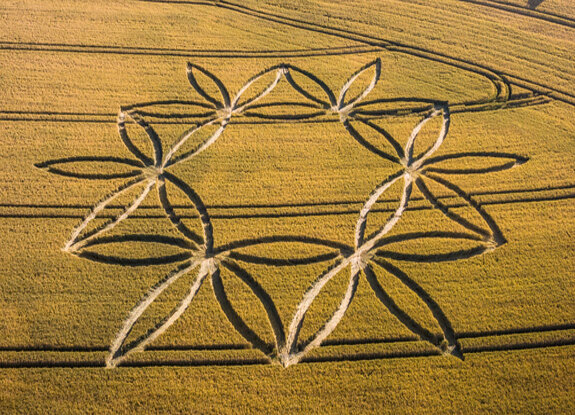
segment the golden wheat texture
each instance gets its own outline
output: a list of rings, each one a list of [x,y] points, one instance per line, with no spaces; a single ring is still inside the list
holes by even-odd
[[[573,413],[575,388],[575,203],[575,6],[568,0],[311,1],[64,0],[4,0],[0,5],[0,318],[0,412],[30,414],[129,413]]]

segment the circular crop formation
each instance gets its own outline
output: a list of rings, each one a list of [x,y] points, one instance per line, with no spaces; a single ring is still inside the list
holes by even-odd
[[[91,180],[127,179],[124,183],[98,202],[73,231],[63,251],[93,261],[126,266],[144,266],[158,264],[176,264],[174,269],[149,290],[130,312],[112,343],[106,363],[109,368],[121,364],[131,353],[142,350],[177,320],[189,306],[205,280],[210,278],[216,299],[233,327],[255,348],[285,367],[298,363],[329,336],[345,316],[363,276],[379,301],[413,333],[437,347],[442,353],[463,359],[463,353],[451,324],[439,305],[421,286],[390,261],[437,262],[462,260],[486,253],[505,243],[505,238],[495,221],[472,196],[449,179],[452,174],[482,174],[510,169],[527,161],[525,157],[511,153],[477,151],[435,155],[448,137],[451,107],[447,102],[419,99],[380,99],[369,101],[368,96],[376,87],[381,75],[381,60],[377,58],[352,74],[336,94],[324,81],[306,70],[287,63],[269,67],[251,78],[233,96],[218,77],[206,69],[191,63],[187,67],[188,80],[203,101],[158,101],[122,107],[117,118],[119,136],[133,158],[75,156],[41,162],[36,166],[55,174]],[[171,171],[173,167],[190,161],[222,139],[237,117],[263,118],[295,123],[328,116],[339,122],[357,143],[395,167],[395,173],[383,178],[370,194],[361,196],[365,202],[357,214],[354,239],[344,243],[302,235],[271,235],[261,238],[239,240],[220,245],[215,239],[209,211],[199,194],[184,180]],[[304,292],[290,294],[302,297],[290,322],[282,321],[272,298],[240,262],[290,267],[302,264],[329,263]],[[262,304],[274,334],[274,344],[267,343],[241,318],[229,300],[220,275],[223,268],[244,282]],[[167,219],[179,233],[179,237],[139,233],[107,234],[137,210],[155,189]],[[405,214],[414,188],[419,190],[431,207],[437,209],[462,230],[398,233],[393,230]],[[133,341],[127,341],[134,326],[152,303],[170,286],[187,274],[195,275],[188,291],[177,306],[146,333]],[[349,282],[340,303],[316,332],[304,340],[300,335],[304,319],[327,283],[340,273],[349,273]],[[404,284],[429,309],[442,331],[440,335],[431,332],[397,305],[379,282],[374,269],[382,271]],[[326,253],[298,258],[272,258],[252,253],[266,245],[279,242],[291,242],[320,246]],[[371,119],[377,117],[416,113],[422,116],[404,145]],[[149,119],[175,118],[195,119],[167,151]],[[401,194],[388,218],[375,226],[376,230],[368,233],[367,223],[374,205],[395,185],[402,187]],[[109,254],[111,248],[124,243],[157,244],[178,252],[137,258]],[[174,208],[171,189],[180,189],[199,216],[201,233],[187,225]],[[507,102],[510,94],[508,85],[494,75],[489,77],[496,94],[489,100],[456,104],[470,108]],[[457,247],[441,253],[406,252],[400,245],[414,241],[424,244],[436,241],[453,241]],[[441,201],[431,186],[437,186],[458,199],[473,212],[473,219],[459,214]],[[300,98],[298,102],[265,102],[279,83],[287,83]],[[430,120],[440,120],[433,144],[422,151],[416,151],[419,132],[430,127]],[[113,202],[131,193],[134,197],[121,213],[101,223],[102,213]],[[151,144],[152,153],[148,154],[131,136],[127,125],[136,125],[144,131]],[[109,166],[107,170],[79,172],[69,168],[71,164]],[[463,162],[467,159],[481,162],[478,168],[461,168],[449,166],[452,161]],[[364,130],[386,143],[385,149],[375,145]],[[190,148],[189,143],[199,136],[203,137],[198,144]],[[186,110],[178,113],[171,107]]]

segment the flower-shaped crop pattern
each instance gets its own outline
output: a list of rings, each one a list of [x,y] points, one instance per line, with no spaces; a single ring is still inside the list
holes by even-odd
[[[285,65],[285,75],[286,79],[292,87],[310,102],[312,106],[323,111],[312,115],[327,114],[337,114],[343,123],[349,116],[353,116],[356,107],[375,87],[381,75],[381,60],[378,58],[373,61],[365,65],[351,75],[341,88],[337,100],[334,93],[326,83],[316,76],[309,72],[293,65]],[[353,98],[348,98],[348,94],[351,88],[363,74],[368,74],[371,70],[373,72],[370,81],[367,85],[360,87],[360,91]],[[301,77],[304,82],[298,81],[296,75]],[[324,97],[318,96],[320,90]],[[311,86],[316,86],[312,90]]]
[[[437,104],[435,108],[415,127],[403,149],[391,136],[376,125],[368,121],[364,122],[377,134],[386,138],[397,151],[397,157],[387,154],[381,158],[396,161],[401,167],[396,173],[391,175],[375,188],[361,210],[355,232],[355,253],[357,268],[361,268],[378,298],[403,324],[416,334],[440,348],[443,352],[462,357],[462,353],[450,323],[438,304],[414,281],[389,261],[441,262],[469,258],[491,250],[503,244],[505,240],[499,228],[491,216],[467,192],[439,174],[478,174],[504,170],[526,162],[527,158],[507,153],[481,152],[461,153],[432,157],[445,140],[449,129],[450,117],[447,105]],[[415,232],[390,236],[388,234],[406,211],[414,185],[418,188],[433,207],[438,209],[448,218],[463,228],[462,232],[445,231]],[[400,308],[386,292],[378,281],[373,270],[374,265],[399,279],[405,286],[413,291],[430,310],[443,332],[443,336],[436,336],[426,329]],[[365,235],[368,216],[374,205],[391,186],[400,181],[404,184],[399,206],[393,215],[376,231],[367,237]],[[429,240],[432,239],[475,243],[472,248],[456,250],[439,254],[431,254],[403,253],[388,249],[395,244],[417,240]],[[460,206],[469,208],[475,214],[476,220],[472,220],[457,213],[441,202],[425,182],[431,181],[439,185],[463,202]],[[435,142],[427,149],[418,155],[414,154],[415,144],[419,133],[430,120],[437,117],[442,117],[441,128]],[[458,169],[439,167],[442,162],[466,157],[502,160],[502,162],[486,167]],[[346,121],[348,129],[359,142],[369,142]],[[353,288],[351,284],[346,299],[352,292]],[[381,155],[378,149],[375,153]]]
[[[329,336],[343,318],[353,299],[363,275],[376,297],[405,327],[446,354],[463,358],[463,353],[449,319],[423,287],[401,270],[397,263],[404,261],[435,263],[470,258],[492,250],[505,242],[505,238],[494,220],[472,196],[450,180],[449,176],[480,174],[505,170],[525,162],[527,158],[512,154],[481,151],[436,155],[448,134],[450,123],[449,107],[446,103],[434,102],[423,119],[415,127],[403,146],[390,134],[366,115],[379,113],[362,108],[385,100],[363,101],[375,87],[381,75],[381,61],[377,58],[352,74],[340,89],[338,97],[324,82],[312,73],[290,64],[272,66],[249,79],[233,98],[221,80],[204,68],[190,63],[187,68],[188,81],[204,101],[158,101],[131,105],[121,108],[117,122],[120,138],[134,158],[78,156],[47,161],[36,165],[58,175],[94,180],[130,179],[96,204],[76,228],[64,247],[65,251],[93,261],[130,266],[143,266],[174,263],[179,265],[148,291],[131,311],[113,341],[106,363],[108,367],[115,367],[136,351],[143,349],[176,321],[189,306],[206,279],[210,279],[216,300],[233,327],[254,347],[285,367],[298,363]],[[235,241],[222,246],[216,245],[208,209],[200,197],[188,183],[170,172],[171,166],[190,161],[216,141],[236,116],[260,118],[265,117],[291,122],[331,114],[337,116],[348,133],[361,145],[384,160],[398,166],[398,170],[380,183],[369,196],[359,212],[354,239],[349,245],[302,235],[271,235],[264,238]],[[327,262],[324,272],[315,277],[296,307],[289,324],[284,324],[271,297],[241,262],[277,266],[291,266]],[[154,187],[166,216],[179,233],[179,237],[134,233],[105,235],[138,208]],[[274,337],[273,345],[265,342],[231,305],[221,274],[222,269],[240,279],[263,306]],[[461,231],[441,230],[396,233],[396,225],[406,213],[415,188],[419,189],[425,200]],[[349,271],[349,281],[338,306],[313,334],[305,340],[300,339],[305,318],[328,282],[340,273]],[[129,343],[128,338],[134,327],[155,300],[178,280],[189,274],[194,275],[187,293],[177,306],[143,335]],[[434,318],[442,334],[433,332],[417,317],[406,312],[384,289],[381,278],[392,278],[413,293]],[[287,243],[315,245],[329,252],[305,258],[272,259],[241,252],[247,248],[263,248],[269,243]],[[98,246],[124,243],[161,245],[179,253],[140,258],[104,254],[98,251]],[[402,191],[393,213],[368,235],[368,217],[382,196],[400,183]],[[153,127],[155,120],[171,120],[175,118],[197,120],[168,146]],[[176,212],[170,194],[178,190],[197,213],[201,224],[200,233],[188,226]],[[259,102],[279,84],[283,77],[298,95],[305,97],[305,102]],[[431,120],[441,120],[441,127],[433,144],[419,154],[416,150],[419,135]],[[455,243],[457,248],[438,253],[405,251],[399,247],[416,241],[421,245]],[[121,212],[99,226],[93,224],[113,202],[129,194],[134,196]],[[311,113],[270,115],[258,112],[261,108],[283,106],[289,109],[298,106],[314,109]],[[129,133],[132,125],[142,129],[153,153],[146,154]],[[447,196],[437,194],[433,187],[438,187],[467,212],[460,214],[441,200]],[[350,99],[350,92],[364,74],[371,74],[370,80]],[[99,170],[78,173],[67,166],[79,163]],[[444,165],[453,160],[465,161],[463,168],[452,168]],[[185,108],[184,113],[161,113],[160,108]],[[190,139],[201,133],[206,137],[190,149]],[[383,139],[390,149],[382,149],[373,143]],[[473,169],[467,161],[481,160],[481,165]],[[102,173],[101,165],[113,166]],[[495,164],[485,165],[486,160],[495,160]]]
[[[132,105],[121,109],[118,116],[117,125],[121,140],[134,157],[130,159],[111,156],[100,157],[96,156],[90,157],[82,156],[56,159],[36,164],[36,166],[55,174],[83,179],[104,180],[130,178],[130,180],[121,185],[98,202],[75,229],[64,247],[64,251],[76,254],[89,242],[113,228],[126,218],[140,206],[155,185],[157,188],[160,201],[168,216],[177,226],[181,226],[174,216],[173,210],[167,201],[165,182],[179,180],[168,172],[169,167],[189,161],[207,149],[221,136],[233,115],[239,114],[265,96],[275,88],[285,70],[282,65],[271,67],[249,79],[232,100],[224,84],[213,74],[199,66],[189,63],[187,70],[189,82],[207,103],[171,101],[168,103],[213,108],[202,115],[208,118],[188,129],[178,137],[169,149],[164,150],[164,144],[154,128],[144,117],[149,116],[162,117],[143,110],[155,104],[165,104],[164,101]],[[120,214],[101,225],[88,230],[90,224],[115,200],[129,192],[133,193],[135,197]],[[126,124],[130,122],[142,128],[152,145],[153,155],[147,155],[131,138]],[[219,128],[209,133],[207,138],[192,149],[185,150],[185,145],[196,133],[215,125]],[[215,86],[220,93],[220,100],[208,94],[197,79],[196,71],[205,75]],[[255,83],[266,76],[272,80],[262,90],[252,91]],[[84,164],[86,172],[76,172],[65,168],[68,164]],[[99,168],[103,165],[111,165],[108,172],[102,173]],[[199,237],[188,232],[189,239],[198,242]]]

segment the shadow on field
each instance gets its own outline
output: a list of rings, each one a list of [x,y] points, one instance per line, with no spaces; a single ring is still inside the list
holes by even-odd
[[[531,9],[535,9],[545,0],[528,0],[528,2],[527,6]]]

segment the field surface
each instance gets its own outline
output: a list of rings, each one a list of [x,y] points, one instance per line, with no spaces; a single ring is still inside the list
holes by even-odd
[[[575,3],[568,0],[389,0],[371,1],[2,0],[0,8],[0,414],[239,413],[575,413]]]

